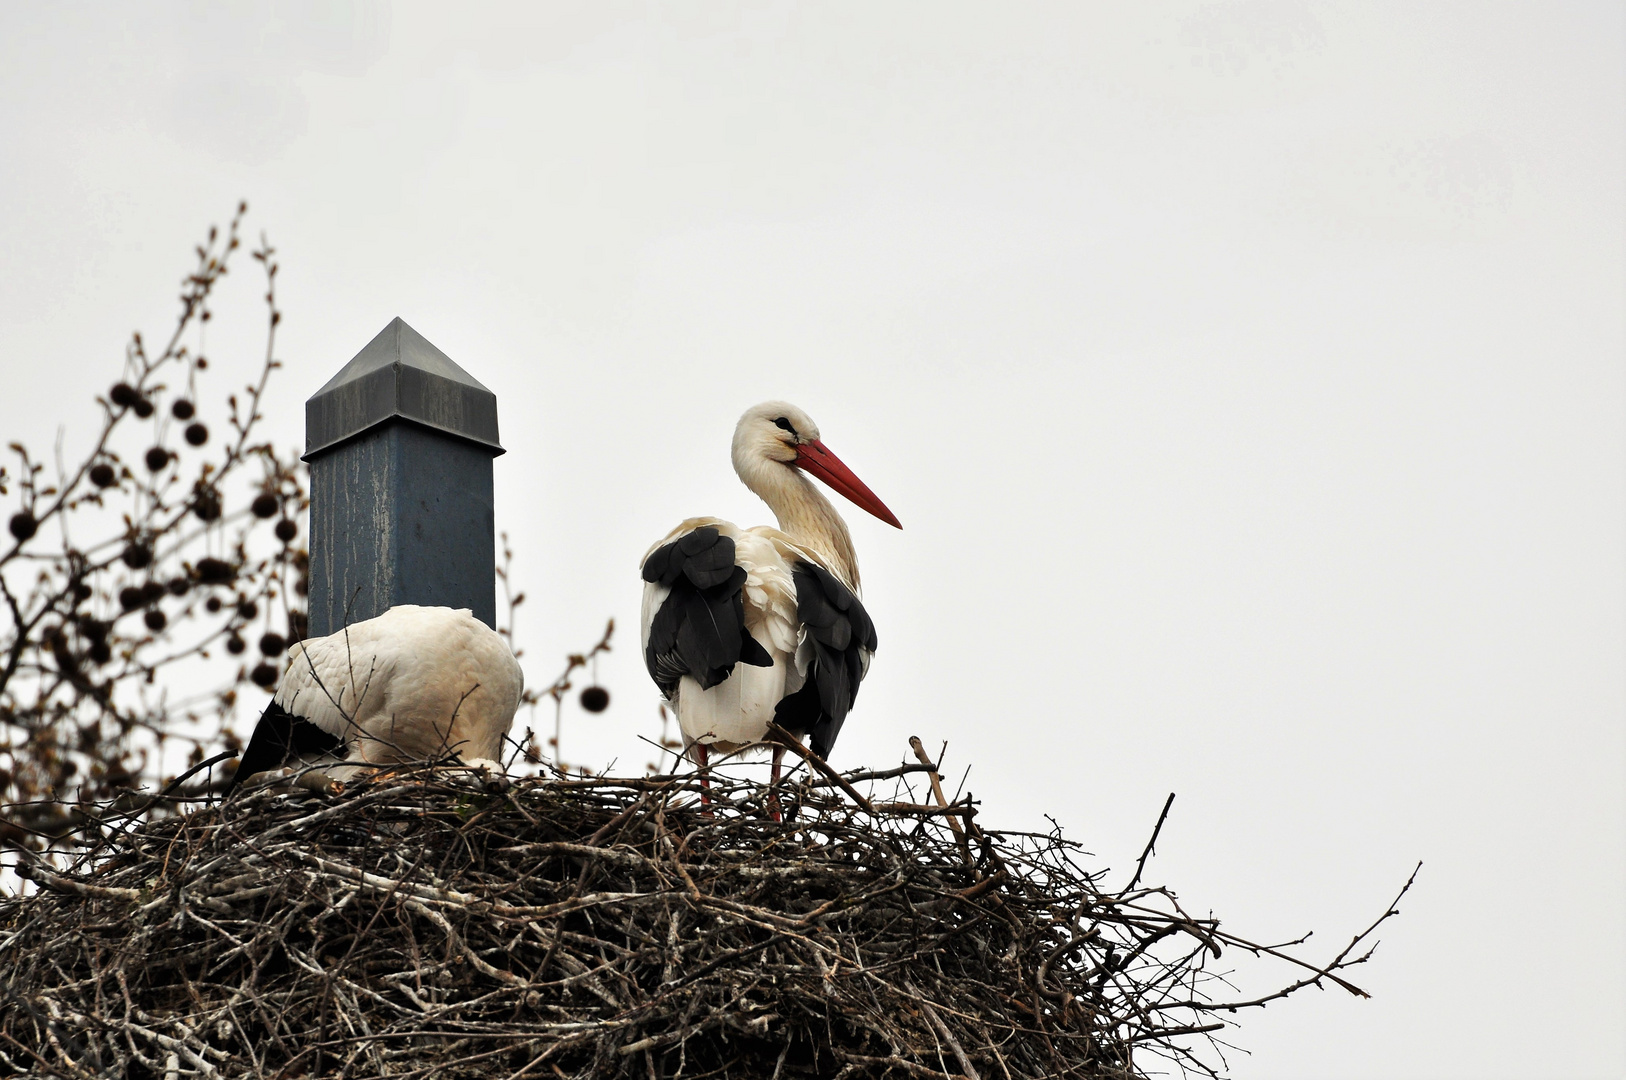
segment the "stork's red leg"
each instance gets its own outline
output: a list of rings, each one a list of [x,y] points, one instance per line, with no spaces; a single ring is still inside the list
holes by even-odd
[[[709,754],[706,744],[696,741],[692,746],[693,755],[699,770],[701,789],[701,806],[704,812],[709,816],[711,811],[709,767]]]
[[[772,758],[770,788],[767,800],[767,806],[771,820],[778,822],[782,820],[782,816],[777,794],[777,788],[781,775],[781,766],[785,748],[781,745],[776,744],[772,751]]]

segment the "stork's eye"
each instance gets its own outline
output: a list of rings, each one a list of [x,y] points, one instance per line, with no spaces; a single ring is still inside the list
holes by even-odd
[[[776,426],[793,435],[797,435],[795,429],[789,420],[784,417],[778,417],[774,422]]]

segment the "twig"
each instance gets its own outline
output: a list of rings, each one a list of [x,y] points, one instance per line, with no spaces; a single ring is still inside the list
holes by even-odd
[[[909,745],[921,764],[927,766],[930,785],[936,802],[940,807],[947,808],[949,804],[944,795],[940,782],[938,771],[938,764],[927,755],[920,739],[912,735],[909,739]],[[947,819],[963,858],[967,865],[974,866],[966,836],[958,821],[952,816]]]
[[[1129,892],[1133,890],[1140,879],[1147,861],[1154,849],[1155,844],[1175,798],[1175,793],[1171,792],[1168,796],[1152,833],[1141,855],[1137,861],[1136,872],[1124,891]]]
[[[798,755],[812,767],[834,783],[858,805],[871,815],[877,813],[869,800],[814,752],[801,744],[800,740],[776,723],[770,722],[767,729],[767,734]]]

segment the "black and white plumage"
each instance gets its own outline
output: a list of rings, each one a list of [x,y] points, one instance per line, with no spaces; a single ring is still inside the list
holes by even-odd
[[[643,646],[649,673],[676,712],[688,752],[704,767],[711,747],[727,754],[761,742],[774,721],[799,739],[810,734],[814,753],[829,756],[877,647],[876,631],[861,601],[857,560],[845,522],[804,474],[810,471],[870,514],[901,528],[886,506],[821,443],[816,425],[804,412],[783,402],[769,402],[745,412],[735,431],[732,459],[741,480],[773,509],[780,526],[744,529],[716,518],[689,518],[653,547],[644,559]],[[783,748],[774,748],[775,779]]]
[[[234,784],[255,774],[289,765],[334,762],[324,776],[341,781],[367,767],[458,756],[465,765],[501,776],[500,748],[519,705],[524,676],[505,641],[466,609],[401,605],[332,635],[298,642],[288,649],[289,664],[240,761]]]

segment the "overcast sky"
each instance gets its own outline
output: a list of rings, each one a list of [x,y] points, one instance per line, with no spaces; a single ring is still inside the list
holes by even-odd
[[[727,463],[733,421],[751,403],[782,396],[815,416],[829,445],[899,514],[903,533],[849,512],[882,647],[834,755],[839,767],[896,762],[915,733],[970,773],[988,826],[1041,827],[1046,812],[1120,873],[1133,862],[1167,792],[1179,792],[1151,874],[1240,933],[1282,939],[1312,928],[1327,954],[1374,916],[1421,858],[1419,885],[1360,978],[1373,1000],[1316,992],[1242,1019],[1237,1075],[1262,1078],[1620,1077],[1626,1073],[1626,32],[1618,3],[737,4],[570,2],[478,7],[355,3],[54,4],[0,4],[0,429],[6,440],[86,439],[131,329],[166,329],[192,244],[242,197],[281,252],[284,329],[270,415],[278,442],[301,442],[304,400],[397,314],[499,394],[505,456],[496,462],[499,527],[514,534],[530,678],[544,682],[614,614],[622,645],[599,668],[615,702],[601,718],[568,717],[566,757],[641,771],[657,701],[635,647],[641,553],[687,515],[769,520]],[[217,397],[255,365],[258,284],[235,275],[208,344]]]

